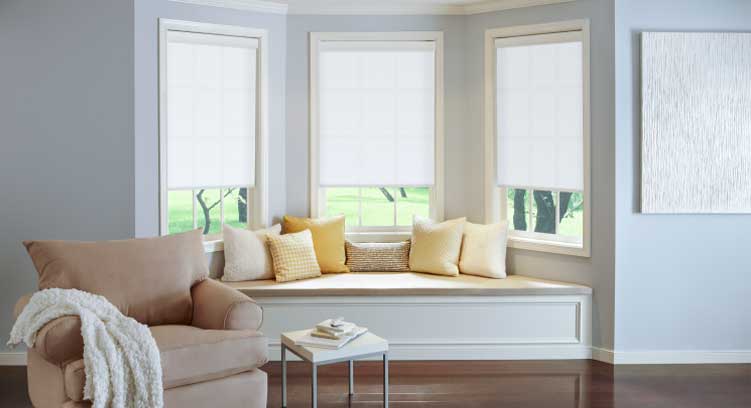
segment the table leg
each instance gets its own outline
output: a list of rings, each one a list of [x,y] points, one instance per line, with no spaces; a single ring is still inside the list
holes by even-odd
[[[312,404],[312,408],[317,408],[317,365],[313,364],[312,367],[312,388],[311,392]]]
[[[387,352],[383,354],[383,370],[384,374],[383,385],[383,404],[384,408],[388,408],[389,402],[388,397],[389,399],[389,385],[388,381],[389,376],[388,371],[388,354]]]
[[[287,370],[286,351],[286,347],[283,343],[281,346],[281,355],[282,377],[282,408],[286,408],[287,404]]]
[[[354,364],[353,360],[349,360],[348,364],[349,368],[349,395],[354,395]]]

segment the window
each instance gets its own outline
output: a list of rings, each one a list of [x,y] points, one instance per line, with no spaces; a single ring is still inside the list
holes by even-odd
[[[167,20],[160,20],[160,158],[161,234],[172,234],[201,227],[206,236],[213,238],[220,234],[222,225],[258,228],[266,223],[265,172],[266,152],[265,112],[265,63],[266,35],[264,30]]]
[[[486,159],[487,211],[490,220],[508,220],[510,229],[509,246],[513,247],[584,256],[589,256],[589,147],[588,26],[585,20],[558,24],[489,30],[486,37],[489,76],[493,80],[487,91],[488,113],[486,128]]]
[[[426,32],[403,33],[312,33],[311,38],[311,211],[314,216],[345,214],[348,232],[387,232],[410,231],[413,214],[442,218],[442,33]]]

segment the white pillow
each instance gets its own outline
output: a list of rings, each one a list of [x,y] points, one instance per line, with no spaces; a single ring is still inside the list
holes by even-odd
[[[504,221],[499,223],[487,225],[475,224],[467,222],[464,227],[464,233],[459,269],[462,274],[468,274],[500,279],[506,277],[505,259],[508,230],[508,222]]]
[[[222,281],[240,281],[251,280],[274,279],[274,273],[271,255],[268,248],[267,235],[281,235],[281,225],[277,224],[267,229],[252,231],[242,228],[237,228],[224,224],[223,229],[225,265]]]

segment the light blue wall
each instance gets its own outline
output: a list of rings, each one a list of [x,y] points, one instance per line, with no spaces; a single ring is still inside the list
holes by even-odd
[[[277,218],[284,214],[286,203],[284,152],[285,134],[285,69],[286,47],[286,15],[264,14],[216,7],[192,5],[164,0],[135,0],[135,29],[133,36],[135,47],[135,181],[135,232],[138,237],[158,235],[159,231],[158,120],[158,19],[163,18],[220,24],[236,25],[265,29],[269,32],[269,211],[270,218]]]
[[[465,97],[463,83],[465,62],[463,44],[465,19],[460,16],[314,16],[290,15],[288,19],[287,44],[287,192],[287,210],[290,214],[305,215],[309,213],[308,165],[309,130],[308,126],[309,92],[309,32],[324,31],[444,31],[445,107],[445,171],[446,195],[445,212],[447,217],[468,215],[471,219],[479,219],[482,214],[471,214],[466,211],[470,202],[482,200],[475,195],[468,195],[464,174],[467,146],[471,141],[464,132]]]
[[[90,240],[129,238],[134,235],[133,120],[133,3],[128,1],[114,0],[83,1],[1,0],[0,5],[0,192],[0,272],[2,280],[0,297],[0,351],[5,349],[5,339],[11,328],[13,306],[20,296],[36,290],[37,274],[20,241],[27,239],[57,239]]]
[[[751,229],[751,215],[644,215],[639,213],[640,167],[640,78],[639,33],[643,31],[751,31],[751,0],[683,0],[679,2],[667,0],[617,0],[616,8],[616,244],[615,347],[617,351],[678,350],[751,350],[751,240],[748,233]]]

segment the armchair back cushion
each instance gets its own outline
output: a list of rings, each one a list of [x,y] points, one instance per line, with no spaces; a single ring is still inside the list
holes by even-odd
[[[123,313],[146,325],[190,324],[192,320],[192,308],[191,287],[208,276],[208,269],[203,249],[201,230],[196,230],[184,233],[154,238],[91,242],[65,241],[29,241],[23,242],[39,274],[39,289],[56,288],[77,289],[104,296]]]

